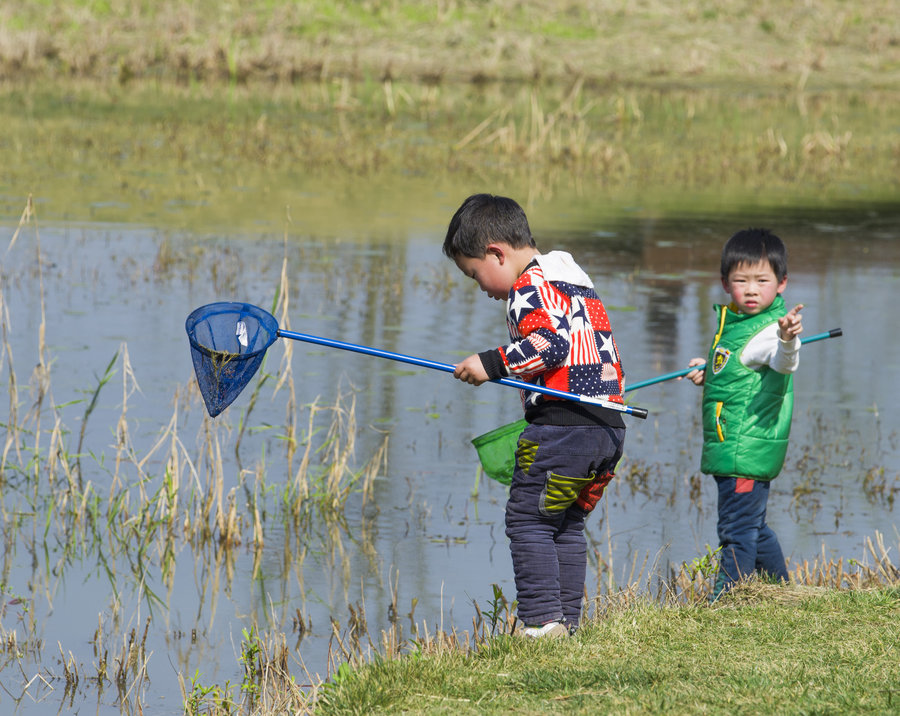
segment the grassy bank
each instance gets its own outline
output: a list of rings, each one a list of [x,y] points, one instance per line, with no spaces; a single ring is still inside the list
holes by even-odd
[[[815,206],[895,200],[900,172],[900,141],[894,116],[900,82],[900,17],[887,0],[852,6],[840,1],[789,4],[727,0],[694,3],[563,0],[474,2],[462,0],[274,3],[258,0],[233,4],[74,0],[57,3],[11,0],[0,5],[0,154],[0,215],[14,219],[24,198],[33,191],[47,220],[149,223],[183,228],[250,227],[284,230],[287,214],[296,231],[346,234],[377,231],[404,234],[409,207],[432,207],[438,222],[474,187],[500,188],[531,206],[566,195],[582,200],[590,212],[641,208],[718,213],[747,206]]]
[[[400,660],[380,661],[353,672],[345,672],[335,685],[325,687],[316,714],[416,713],[421,714],[497,714],[514,713],[627,714],[768,713],[791,714],[885,714],[900,711],[900,661],[897,650],[897,625],[900,614],[900,592],[897,587],[868,591],[838,591],[750,584],[716,606],[667,608],[643,603],[608,610],[601,619],[588,623],[570,640],[533,642],[516,637],[498,637],[473,653],[439,645]]]
[[[282,231],[286,215],[297,233],[336,235],[405,235],[411,213],[442,226],[460,198],[480,187],[501,188],[530,207],[544,203],[543,214],[585,212],[581,223],[593,226],[627,207],[659,212],[723,214],[749,207],[834,207],[846,202],[890,202],[896,200],[900,170],[900,135],[896,133],[895,94],[879,92],[778,93],[754,96],[730,91],[596,91],[579,84],[569,87],[428,87],[411,83],[314,83],[265,92],[250,86],[223,91],[209,86],[166,87],[144,82],[126,87],[73,81],[10,85],[2,89],[0,152],[0,214],[15,220],[28,193],[34,193],[45,220],[135,223],[212,231],[220,228]],[[562,197],[570,202],[565,208],[552,204]]]
[[[226,80],[235,82],[389,78],[436,84],[444,82],[539,81],[559,82],[582,76],[591,84],[707,87],[735,81],[761,86],[825,88],[896,87],[900,84],[900,17],[890,0],[851,4],[837,0],[783,4],[775,1],[709,0],[704,2],[549,0],[536,1],[418,0],[308,0],[283,4],[260,0],[223,4],[211,0],[144,2],[133,0],[66,0],[62,2],[9,0],[0,7],[0,76],[89,77],[126,83],[136,77],[173,78],[182,81]]]

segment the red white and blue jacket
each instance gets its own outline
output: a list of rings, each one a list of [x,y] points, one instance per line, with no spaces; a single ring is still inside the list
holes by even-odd
[[[507,303],[507,320],[511,344],[479,354],[490,379],[513,376],[528,382],[572,393],[621,402],[624,374],[607,313],[589,278],[567,252],[556,251],[537,255],[513,285]],[[624,426],[620,413],[600,407],[544,395],[526,390],[522,391],[526,419],[533,423],[571,425],[603,423],[619,427]]]

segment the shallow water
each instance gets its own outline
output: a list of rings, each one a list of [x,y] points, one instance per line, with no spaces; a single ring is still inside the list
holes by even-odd
[[[434,628],[471,628],[474,607],[487,605],[495,582],[511,600],[515,593],[503,529],[504,487],[482,478],[474,495],[478,463],[470,438],[519,417],[518,395],[508,387],[463,385],[445,373],[293,341],[293,378],[301,403],[354,392],[360,433],[355,455],[364,462],[389,430],[388,469],[375,481],[372,504],[353,494],[345,507],[346,526],[315,524],[304,536],[286,534],[276,519],[266,524],[265,547],[256,569],[249,545],[228,551],[180,545],[172,588],[163,587],[156,560],[146,574],[163,605],[142,602],[120,564],[121,634],[151,619],[147,642],[150,658],[143,702],[154,714],[182,712],[176,673],[200,674],[202,684],[240,683],[239,650],[242,629],[254,624],[288,635],[288,643],[312,674],[326,675],[332,618],[346,628],[352,608],[364,607],[371,635],[388,625],[392,601],[408,635],[413,599],[415,620]],[[693,356],[704,355],[714,327],[711,305],[725,298],[716,275],[719,249],[730,233],[749,224],[767,224],[784,238],[790,251],[787,303],[803,303],[806,335],[841,326],[843,337],[805,346],[795,384],[795,421],[787,466],[774,485],[768,515],[792,563],[823,557],[864,558],[864,540],[880,530],[896,546],[900,524],[891,499],[900,488],[899,413],[893,394],[900,383],[900,340],[889,325],[900,278],[900,209],[873,205],[833,211],[657,220],[639,211],[597,221],[584,200],[561,214],[539,204],[530,211],[541,249],[569,249],[592,277],[607,307],[630,382],[683,368]],[[292,330],[449,363],[506,340],[502,304],[488,300],[439,253],[446,224],[434,221],[431,205],[404,236],[374,234],[367,242],[295,235],[204,236],[164,233],[128,225],[41,226],[40,235],[53,398],[58,405],[88,397],[113,354],[125,342],[140,391],[127,398],[130,429],[139,454],[149,449],[173,412],[174,396],[193,380],[183,320],[194,307],[219,300],[243,300],[269,308],[285,255],[289,266]],[[699,475],[699,390],[682,380],[636,390],[630,400],[651,412],[647,421],[628,418],[627,452],[618,476],[588,526],[594,552],[587,591],[667,572],[716,544],[713,482]],[[93,554],[59,563],[60,544],[41,536],[41,518],[16,533],[12,515],[28,503],[9,475],[4,497],[5,554],[3,627],[11,632],[24,617],[14,597],[30,598],[45,654],[26,665],[60,675],[56,644],[90,670],[96,659],[90,643],[99,620],[111,621],[111,583]],[[27,228],[3,258],[3,297],[9,312],[9,342],[22,398],[36,355],[41,309],[34,233]],[[102,392],[86,432],[85,476],[104,494],[123,395],[119,373]],[[16,667],[0,670],[5,712],[18,700],[18,713],[35,714],[64,706],[64,684],[58,679],[27,687]],[[263,430],[241,445],[242,467],[253,469],[262,459],[269,486],[290,479],[279,441]],[[283,424],[286,395],[265,390],[251,419],[252,425]],[[197,395],[178,429],[192,449],[206,417]],[[231,456],[234,433],[225,432],[226,488],[237,484],[238,467]],[[245,394],[215,422],[236,427],[250,397]],[[67,426],[77,434],[85,404],[60,408]],[[100,697],[96,713],[120,713],[111,688]],[[883,467],[884,491],[871,490],[865,474]],[[269,371],[277,370],[285,347],[277,341],[268,356]],[[151,494],[159,486],[159,460],[148,465]],[[298,610],[312,626],[302,639],[293,622]],[[96,689],[76,696],[94,708]],[[458,202],[435,196],[448,206],[447,220]]]

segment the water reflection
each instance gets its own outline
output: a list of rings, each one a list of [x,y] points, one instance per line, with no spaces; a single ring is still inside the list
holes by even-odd
[[[487,603],[493,582],[515,594],[502,525],[505,488],[477,477],[472,437],[520,417],[516,392],[490,384],[474,389],[438,372],[293,342],[291,362],[296,400],[301,405],[355,393],[358,461],[368,459],[389,431],[388,469],[375,480],[370,501],[354,492],[340,520],[311,519],[299,527],[278,519],[278,497],[296,474],[279,431],[285,424],[287,392],[264,391],[252,415],[239,466],[231,452],[248,400],[243,395],[216,423],[225,466],[223,491],[264,506],[264,538],[254,547],[249,516],[240,547],[179,542],[173,574],[164,580],[155,561],[146,576],[164,603],[153,615],[148,648],[187,675],[200,668],[206,684],[233,678],[241,629],[255,623],[283,632],[311,672],[325,674],[334,620],[344,629],[364,611],[372,635],[397,620],[411,631],[414,622],[470,624],[474,602]],[[717,271],[720,246],[739,227],[766,224],[784,238],[789,250],[788,301],[804,302],[808,333],[843,327],[844,338],[805,347],[796,383],[796,417],[787,467],[774,485],[769,517],[794,562],[825,554],[859,558],[863,540],[877,530],[897,535],[894,499],[900,487],[896,405],[889,390],[900,383],[900,339],[884,325],[900,280],[900,212],[877,207],[851,212],[671,219],[626,216],[596,225],[588,206],[563,229],[537,230],[540,246],[570,250],[593,277],[610,315],[629,378],[633,382],[683,367],[692,356],[704,354],[713,329],[711,304],[724,298]],[[126,227],[43,228],[46,324],[54,365],[52,387],[57,406],[83,398],[121,342],[126,340],[141,394],[130,398],[129,413],[139,454],[153,445],[192,376],[183,320],[193,307],[217,300],[247,300],[269,308],[286,259],[289,293],[289,329],[446,362],[506,341],[501,304],[487,300],[439,254],[443,227],[435,225],[403,237],[380,237],[365,245],[318,237],[211,238],[168,235]],[[632,401],[652,411],[647,421],[629,420],[626,459],[589,527],[598,591],[650,568],[663,575],[716,542],[714,490],[699,472],[699,391],[688,383],[674,381],[636,391]],[[96,555],[60,562],[42,557],[38,525],[22,532],[11,528],[25,501],[8,475],[4,493],[4,583],[31,594],[36,638],[59,640],[87,664],[95,657],[77,651],[90,637],[99,614],[130,629],[146,610],[138,587],[118,583],[119,599],[110,600],[108,577],[96,566]],[[22,242],[4,259],[2,291],[9,310],[9,351],[18,372],[34,363],[40,311],[33,246]],[[121,394],[103,391],[85,432],[89,452],[111,456],[110,428],[120,418]],[[173,674],[151,663],[149,690],[175,712],[180,704]],[[193,406],[179,419],[182,440],[205,431],[202,408],[195,392]],[[103,493],[110,488],[110,473],[96,459],[87,478]],[[165,464],[155,457],[146,467],[150,494],[158,488]],[[287,347],[277,342],[267,359],[268,371],[276,372]],[[85,407],[75,403],[61,412],[76,427]],[[119,555],[118,573],[128,574],[127,556]]]

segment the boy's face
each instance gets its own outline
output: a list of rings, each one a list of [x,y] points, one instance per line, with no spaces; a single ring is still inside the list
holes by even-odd
[[[459,256],[455,259],[455,263],[464,274],[477,282],[481,290],[496,300],[507,300],[509,293],[519,274],[512,268],[512,263],[501,248],[490,245],[484,257],[478,258]]]
[[[786,286],[787,280],[786,276],[779,282],[769,262],[763,259],[753,264],[743,263],[738,265],[732,269],[727,279],[722,280],[723,288],[731,297],[739,312],[751,315],[755,315],[767,309]]]

